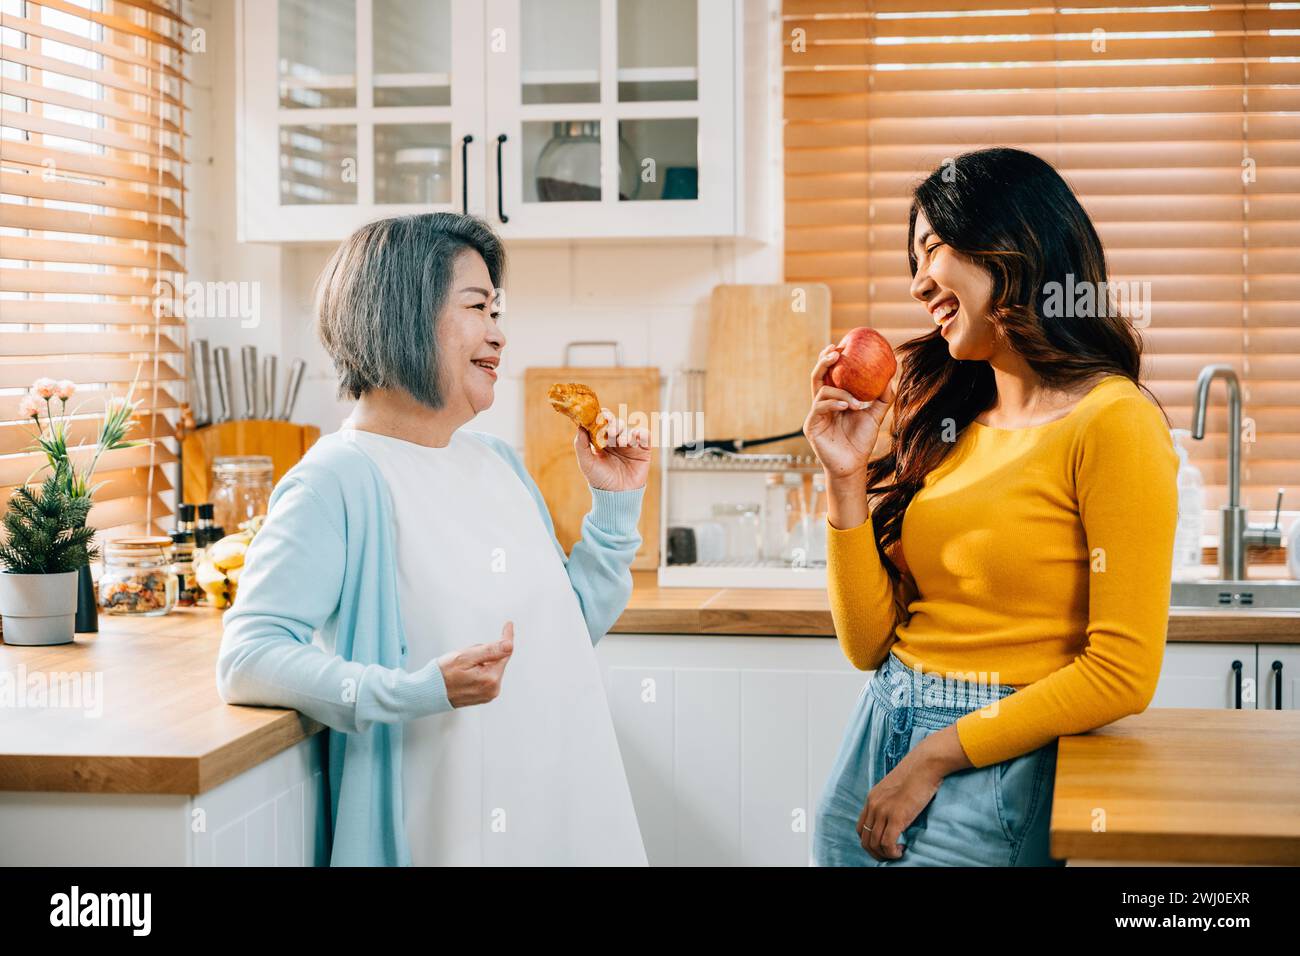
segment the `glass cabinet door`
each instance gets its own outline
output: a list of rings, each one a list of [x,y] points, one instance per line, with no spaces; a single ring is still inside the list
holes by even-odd
[[[451,0],[372,0],[372,66],[373,106],[379,107],[428,106],[451,106]]]
[[[282,205],[355,203],[357,199],[356,180],[357,134],[356,123],[318,123],[306,115],[312,111],[355,109],[357,102],[356,0],[279,0],[276,28],[278,39],[277,75],[279,108],[304,114],[303,121],[279,125],[279,200]]]
[[[732,179],[732,3],[721,0],[491,0],[488,7],[488,132],[494,152],[500,152],[501,178],[489,207],[506,235],[641,235],[705,232],[710,221],[727,233],[735,203]],[[703,118],[714,119],[715,161],[723,172],[701,177]],[[702,69],[701,35],[720,37]]]
[[[618,0],[618,99],[620,103],[693,102],[699,99],[697,0]],[[619,137],[628,148],[620,154],[620,179],[631,178],[635,187],[620,195],[620,200],[698,200],[698,115],[663,118],[619,119]],[[630,171],[622,168],[629,159],[636,167]]]
[[[356,0],[279,0],[276,28],[279,44],[277,64],[280,107],[287,109],[349,108],[357,106]]]
[[[483,7],[479,0],[242,0],[239,37],[244,57],[241,162],[249,171],[241,200],[250,238],[264,240],[341,239],[363,222],[386,214],[457,209],[482,212],[483,183],[478,181],[473,203],[464,172],[466,162],[479,163],[484,155]]]
[[[453,124],[449,109],[459,97],[452,91],[452,0],[369,0],[371,8],[372,84],[374,204],[448,208],[453,207]]]

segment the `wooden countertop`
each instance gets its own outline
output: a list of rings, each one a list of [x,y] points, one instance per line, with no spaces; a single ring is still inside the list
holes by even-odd
[[[1060,739],[1051,828],[1051,850],[1053,857],[1082,861],[1145,861],[1293,865],[1300,861],[1300,711],[1189,709],[1151,709],[1089,733]]]
[[[205,608],[181,608],[159,619],[101,615],[99,634],[77,636],[74,644],[42,648],[0,645],[0,671],[19,676],[89,673],[102,676],[104,717],[89,716],[82,707],[4,708],[0,726],[0,790],[196,794],[205,792],[324,728],[292,710],[227,706],[216,693],[214,664],[220,640],[220,611]],[[830,638],[834,635],[826,594],[816,589],[658,589],[653,572],[637,572],[632,600],[613,630],[617,632],[741,635],[801,635]],[[1300,642],[1300,615],[1266,615],[1262,613],[1201,612],[1171,616],[1170,640],[1190,641]]]
[[[229,706],[220,699],[215,684],[215,662],[221,636],[220,611],[202,607],[177,609],[165,616],[151,618],[101,614],[98,634],[77,634],[73,644],[45,647],[22,647],[0,644],[0,670],[30,680],[34,674],[48,685],[57,673],[102,675],[102,717],[93,716],[84,696],[81,707],[3,708],[0,719],[0,790],[200,794],[325,728],[292,710]],[[95,677],[84,682],[88,688],[99,682]]]
[[[660,588],[654,571],[634,571],[634,591],[628,607],[613,628],[612,632],[741,635],[786,635],[835,637],[827,594],[821,589],[681,588]],[[1289,611],[1181,610],[1171,612],[1167,636],[1170,642],[1300,643],[1300,612]]]

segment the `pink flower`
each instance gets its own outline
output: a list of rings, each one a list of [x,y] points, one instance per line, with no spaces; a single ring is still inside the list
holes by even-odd
[[[36,380],[31,387],[30,391],[34,395],[42,399],[48,400],[55,395],[57,388],[57,383],[51,378],[43,377]]]
[[[40,408],[40,402],[34,395],[26,395],[20,402],[18,408],[19,416],[24,419],[32,418],[34,419],[38,417]]]
[[[73,381],[65,379],[59,381],[56,386],[55,393],[61,400],[66,401],[75,393],[77,386]]]

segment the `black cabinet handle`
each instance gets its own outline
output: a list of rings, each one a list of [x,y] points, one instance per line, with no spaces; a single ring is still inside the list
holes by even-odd
[[[509,221],[509,217],[505,214],[503,206],[503,163],[502,159],[503,145],[508,138],[506,134],[502,133],[497,137],[497,159],[498,215],[499,221],[504,224]]]
[[[1283,710],[1283,663],[1279,660],[1275,660],[1272,664],[1272,669],[1274,673],[1275,705],[1276,710]]]
[[[1234,660],[1231,665],[1235,675],[1235,709],[1242,709],[1242,697],[1243,665],[1240,660]]]
[[[468,214],[468,147],[474,138],[472,134],[466,134],[462,139],[461,151],[462,173],[462,214]]]

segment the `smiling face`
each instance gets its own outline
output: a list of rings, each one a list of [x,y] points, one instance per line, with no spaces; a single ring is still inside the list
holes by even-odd
[[[457,411],[466,422],[492,405],[500,355],[507,341],[498,325],[499,305],[487,266],[477,251],[465,249],[456,256],[450,292],[438,321],[439,377],[445,408]]]
[[[989,318],[992,292],[992,277],[981,267],[952,249],[933,233],[924,213],[917,211],[912,248],[918,265],[910,287],[910,294],[924,306],[932,322],[939,326],[953,358],[959,360],[988,360],[993,356],[997,343],[995,329]]]

